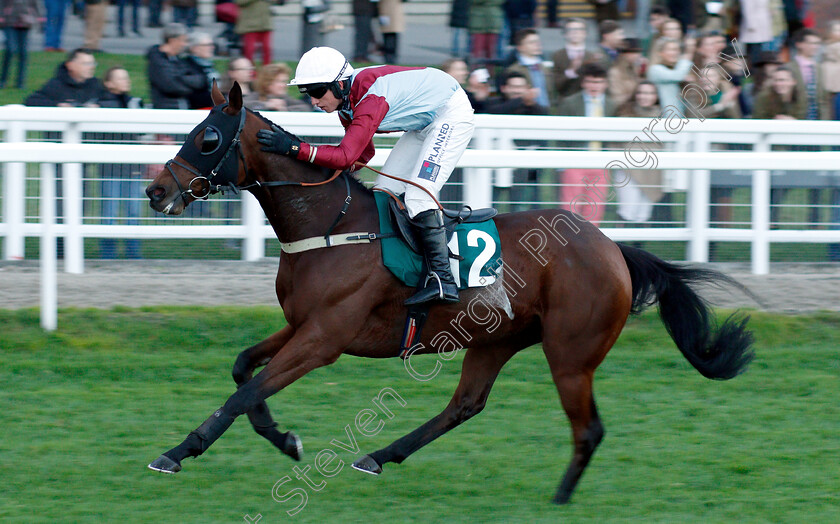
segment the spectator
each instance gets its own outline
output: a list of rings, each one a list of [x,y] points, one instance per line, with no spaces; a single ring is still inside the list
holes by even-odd
[[[46,19],[44,27],[44,50],[50,52],[64,52],[61,43],[61,39],[64,27],[64,22],[69,0],[44,0],[46,15]]]
[[[235,31],[235,26],[239,13],[239,9],[234,0],[215,0],[215,15],[216,21],[223,24],[223,31],[216,37],[219,39],[220,47],[217,51],[220,55],[229,56],[233,49],[241,49],[241,41],[240,37]]]
[[[596,117],[615,116],[615,106],[605,95],[607,88],[607,72],[598,63],[588,63],[583,65],[581,69],[582,83],[582,91],[565,98],[560,107],[560,114],[567,116],[592,116]]]
[[[827,45],[833,43],[840,42],[840,20],[836,19],[830,21],[827,28],[827,32],[825,41]]]
[[[827,44],[824,50],[823,57],[823,61],[820,67],[820,75],[822,82],[822,89],[827,95],[829,102],[830,119],[835,120],[840,120],[840,40]]]
[[[262,51],[262,65],[271,64],[271,38],[272,24],[271,3],[267,0],[236,0],[239,10],[239,14],[234,31],[242,37],[242,53],[251,63],[255,63],[254,57],[256,45],[259,41]]]
[[[490,96],[491,88],[489,82],[490,76],[489,71],[485,68],[479,68],[470,73],[468,80],[468,85],[465,90],[472,107],[477,113],[484,112],[484,108]]]
[[[253,64],[247,57],[239,57],[233,59],[228,62],[228,68],[225,78],[223,79],[221,88],[223,92],[228,92],[234,82],[238,82],[242,91],[244,105],[250,107],[259,100],[258,94],[253,91],[252,84],[255,74],[255,69]]]
[[[820,50],[821,39],[816,32],[807,28],[799,30],[792,38],[796,51],[796,55],[789,65],[796,79],[800,97],[804,97],[807,102],[806,120],[828,119],[832,116],[829,101],[820,78],[820,70],[816,58]]]
[[[643,49],[647,57],[648,56],[652,56],[652,45],[655,40],[662,36],[662,24],[670,18],[668,10],[661,6],[653,6],[650,11],[650,15],[648,19],[648,30],[647,30],[643,40]]]
[[[385,62],[390,64],[394,64],[398,63],[398,52],[399,34],[405,30],[405,18],[402,4],[403,0],[378,0],[378,6],[379,20],[383,41],[382,49]]]
[[[458,81],[459,85],[463,88],[467,83],[470,72],[466,62],[461,58],[453,57],[443,62],[440,67],[441,70],[447,73]]]
[[[642,79],[646,62],[641,53],[642,49],[637,38],[626,39],[619,55],[612,67],[608,71],[608,87],[610,98],[616,107],[620,106],[632,98],[638,84]]]
[[[556,28],[560,27],[557,20],[558,8],[559,0],[546,0],[546,27],[552,28]]]
[[[465,61],[461,58],[449,58],[441,64],[440,69],[453,77],[466,92],[473,108],[477,112],[482,112],[484,101],[489,94],[489,85],[481,102],[477,102],[467,83],[471,81],[470,71]],[[454,203],[459,205],[463,200],[462,192],[463,180],[463,169],[456,167],[451,174],[447,184],[442,188],[439,196],[439,200]]]
[[[594,7],[596,21],[599,25],[605,21],[614,21],[619,19],[620,15],[618,7],[618,0],[588,0]]]
[[[740,88],[732,84],[723,74],[721,69],[717,67],[711,67],[706,69],[702,80],[694,80],[697,84],[704,88],[707,98],[706,104],[694,104],[703,106],[698,111],[703,118],[721,118],[738,119],[742,117],[738,100]]]
[[[503,7],[505,18],[509,28],[510,39],[509,44],[516,47],[515,37],[518,31],[535,27],[534,13],[537,6],[536,0],[505,0]]]
[[[796,81],[792,69],[786,65],[782,65],[775,70],[770,81],[766,82],[764,87],[757,97],[753,114],[754,119],[805,119],[807,112],[807,102],[801,95],[796,86]]]
[[[693,40],[688,39],[685,52],[681,56],[681,47],[679,41],[666,38],[661,41],[658,55],[648,70],[647,76],[657,87],[659,93],[660,103],[663,108],[674,107],[681,112],[684,112],[684,106],[680,98],[682,82],[693,80],[691,73],[693,50]]]
[[[659,27],[659,33],[654,36],[648,52],[648,56],[651,62],[658,56],[662,43],[666,39],[670,39],[678,41],[683,41],[683,34],[682,27],[679,21],[673,18],[668,17],[663,21]]]
[[[604,180],[603,170],[594,169],[566,169],[562,176],[561,201],[568,204],[570,210],[579,214],[597,225],[603,217],[606,192],[609,181]],[[606,95],[607,85],[607,72],[599,63],[587,63],[581,67],[582,91],[564,99],[560,107],[560,115],[594,117],[615,116],[615,107]],[[601,150],[602,143],[593,140],[589,145],[589,150]]]
[[[144,104],[142,99],[131,95],[131,81],[129,73],[125,68],[118,66],[113,66],[107,70],[103,78],[104,93],[100,98],[100,107],[107,108],[121,108],[136,109],[143,108]]]
[[[189,97],[189,105],[191,109],[198,109],[209,108],[214,106],[210,93],[214,81],[219,81],[221,77],[220,73],[215,69],[213,58],[215,45],[209,34],[202,32],[194,32],[189,35],[189,52],[185,58],[186,65],[194,72],[202,74],[206,80],[202,86],[194,90]]]
[[[500,96],[488,100],[484,108],[485,112],[493,114],[536,115],[548,115],[548,107],[539,103],[540,94],[539,90],[530,84],[525,74],[515,69],[509,69],[504,75],[504,80],[500,88]],[[527,208],[537,201],[537,183],[539,174],[539,170],[534,169],[496,170],[496,177],[495,186],[497,194],[494,200],[504,202],[521,202],[523,207]],[[531,140],[515,140],[516,148],[533,148],[538,144]]]
[[[607,70],[611,67],[617,57],[625,39],[624,31],[621,25],[614,20],[605,20],[599,24],[600,40],[599,46],[602,56],[599,60],[603,68]]]
[[[58,66],[55,76],[37,91],[33,93],[24,101],[24,105],[31,106],[77,107],[98,107],[99,100],[104,94],[104,88],[99,80],[95,78],[96,60],[90,50],[79,48],[70,52],[64,62]]]
[[[712,64],[720,64],[722,60],[720,53],[726,49],[727,43],[722,34],[716,32],[702,33],[697,39],[696,45],[696,49],[693,60],[694,64],[698,69],[702,69],[706,66]]]
[[[739,42],[747,44],[747,55],[751,65],[755,63],[761,51],[772,51],[777,53],[781,50],[787,28],[782,0],[725,0],[728,18],[729,34],[737,34]]]
[[[370,0],[352,0],[352,12],[354,20],[354,47],[353,62],[371,62],[368,55],[370,46],[373,40],[373,32],[372,25],[373,19],[377,11],[376,3]],[[453,15],[454,13],[454,3],[453,5]]]
[[[579,70],[584,63],[600,60],[600,54],[586,49],[587,29],[586,22],[579,18],[571,18],[566,21],[564,27],[565,47],[560,49],[553,54],[553,74],[554,90],[559,102],[564,98],[579,92],[581,88]]]
[[[538,91],[537,103],[541,106],[548,108],[550,103],[548,72],[543,64],[542,55],[542,46],[538,32],[533,28],[520,29],[514,36],[515,55],[515,62],[506,69],[510,71],[519,71],[527,80],[529,85]]]
[[[639,223],[650,221],[656,208],[655,204],[663,198],[663,178],[661,170],[630,169],[625,175],[615,173],[616,180],[623,176],[629,177],[625,184],[616,184],[617,213],[620,218],[628,222]],[[636,117],[650,119],[659,117],[661,113],[656,86],[650,81],[642,80],[637,86],[630,99],[617,109],[616,115],[620,117]],[[646,144],[647,148],[656,149],[654,144]]]
[[[84,19],[84,42],[83,47],[95,51],[101,51],[100,45],[100,41],[102,37],[107,16],[108,1],[104,0],[84,0],[85,4]]]
[[[548,114],[548,106],[540,104],[539,100],[541,95],[539,89],[530,84],[526,75],[521,71],[510,69],[504,75],[504,81],[500,89],[500,93],[498,97],[488,99],[482,112],[493,114],[543,115]]]
[[[164,43],[151,47],[147,53],[148,69],[148,76],[153,107],[157,109],[190,109],[190,99],[196,91],[203,89],[206,83],[206,78],[204,74],[191,68],[181,56],[187,45],[187,36],[186,27],[179,23],[169,23],[164,29],[162,33]]]
[[[753,81],[753,97],[755,98],[771,80],[775,71],[783,62],[777,58],[777,54],[771,51],[765,51],[760,54],[754,66]]]
[[[695,0],[668,0],[664,3],[669,11],[672,18],[678,21],[680,25],[681,31],[684,31],[698,27],[702,27],[702,20],[699,24],[695,19],[698,14],[696,3],[701,3],[703,11],[705,13],[705,1],[701,2],[695,2]],[[670,39],[674,36],[668,36]]]
[[[163,7],[164,0],[148,0],[148,27],[153,28],[162,28],[163,26],[161,18]]]
[[[70,52],[64,62],[58,66],[55,76],[49,80],[38,90],[25,99],[24,105],[29,106],[56,107],[98,107],[99,100],[104,94],[104,88],[99,80],[95,78],[96,61],[90,50],[79,48]],[[56,216],[60,218],[63,214],[62,184],[58,181],[62,178],[63,164],[56,164]],[[56,245],[56,249],[58,258],[63,258],[63,237],[58,237]],[[45,132],[44,138],[50,140],[61,140],[61,134],[57,132]]]
[[[113,225],[119,217],[128,219],[124,223],[131,225],[136,225],[141,212],[143,189],[143,166],[122,164],[100,164],[99,169],[102,185],[102,224]],[[100,107],[123,108],[143,108],[143,103],[140,98],[131,96],[131,81],[128,73],[123,67],[115,66],[106,71],[103,81],[106,92],[100,100]],[[100,256],[104,259],[113,259],[117,257],[117,239],[103,238],[100,242]],[[106,133],[96,138],[103,142],[136,142],[140,139],[136,134],[116,133]],[[125,258],[141,259],[140,239],[125,239]]]
[[[281,62],[264,66],[259,72],[255,83],[258,100],[252,104],[251,109],[257,110],[280,111],[293,111],[304,112],[311,111],[313,107],[302,100],[291,97],[288,93],[288,84],[291,77],[291,68],[286,64]]]
[[[502,8],[503,0],[470,0],[469,17],[469,24],[471,39],[471,57],[477,61],[494,61],[497,57],[497,47],[499,35],[502,30],[504,15]]]
[[[173,9],[172,17],[174,22],[181,23],[190,28],[197,26],[197,0],[171,0],[171,4]]]
[[[797,87],[797,83],[793,72],[789,65],[783,65],[778,67],[774,73],[770,82],[766,82],[765,86],[757,97],[753,113],[753,119],[774,119],[785,120],[804,119],[807,114],[807,101]],[[772,224],[778,222],[782,200],[789,190],[785,188],[771,188],[771,202],[770,219]]]
[[[139,11],[141,3],[141,0],[118,0],[118,34],[121,38],[126,36],[124,21],[125,21],[125,9],[127,4],[130,3],[131,7],[132,31],[138,36],[142,36],[142,32],[140,30],[140,20]]]
[[[39,5],[36,0],[4,0],[2,10],[2,19],[6,43],[2,67],[2,75],[0,75],[0,89],[5,88],[8,79],[13,57],[17,55],[18,67],[18,73],[16,87],[22,90],[25,86],[28,60],[27,45],[30,27],[37,24],[40,14]]]
[[[832,113],[828,94],[824,88],[817,59],[820,49],[821,39],[815,31],[806,27],[797,31],[792,37],[796,52],[794,59],[790,61],[789,65],[796,79],[798,96],[806,100],[806,120],[820,120],[831,119]],[[809,217],[809,222],[814,223],[819,222],[820,206],[820,189],[812,188],[808,191],[810,204]],[[794,150],[803,151],[820,151],[820,146],[794,146]]]

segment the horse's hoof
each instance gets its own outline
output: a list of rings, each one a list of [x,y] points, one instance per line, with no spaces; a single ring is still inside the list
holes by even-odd
[[[569,503],[571,499],[571,493],[562,493],[558,492],[552,500],[553,503],[559,505],[564,505]]]
[[[301,439],[293,432],[289,431],[286,435],[286,439],[282,451],[285,454],[289,456],[296,461],[301,461],[303,453],[303,448]]]
[[[372,458],[368,455],[366,455],[359,459],[352,464],[352,467],[357,470],[370,474],[374,475],[378,475],[382,473],[382,469],[380,465]]]
[[[181,470],[181,465],[163,454],[154,461],[148,465],[149,469],[163,473],[172,474],[176,473]]]

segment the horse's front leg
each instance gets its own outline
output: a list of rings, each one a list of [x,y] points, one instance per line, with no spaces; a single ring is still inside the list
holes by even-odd
[[[250,381],[256,368],[267,364],[289,340],[295,331],[289,326],[285,328],[257,344],[241,352],[235,362],[232,374],[238,389]],[[277,430],[277,424],[273,419],[264,399],[246,413],[257,434],[267,439],[282,452],[297,461],[301,460],[303,450],[300,438],[291,431],[282,433]]]
[[[199,456],[228,429],[237,416],[250,411],[266,399],[314,369],[334,362],[342,354],[342,346],[337,346],[320,335],[321,331],[317,329],[299,330],[292,337],[257,375],[239,388],[220,409],[216,410],[206,421],[188,435],[182,443],[166,452],[149,465],[149,469],[169,473],[175,473],[181,470],[181,461],[186,458]]]

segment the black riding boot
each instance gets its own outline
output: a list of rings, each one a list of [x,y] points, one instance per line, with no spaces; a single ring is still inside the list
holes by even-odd
[[[419,231],[429,270],[424,289],[420,291],[405,301],[405,305],[414,305],[439,300],[448,303],[459,302],[458,289],[451,272],[445,228],[443,226],[443,218],[439,210],[430,210],[419,213],[413,221],[421,226]]]

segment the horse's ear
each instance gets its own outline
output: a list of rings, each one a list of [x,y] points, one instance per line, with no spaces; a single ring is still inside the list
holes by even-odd
[[[216,80],[214,80],[211,91],[211,98],[213,102],[214,106],[222,104],[226,102],[225,98],[218,86]]]
[[[228,109],[234,114],[238,113],[242,108],[243,104],[243,100],[241,88],[238,82],[235,81],[229,92],[228,97]]]

